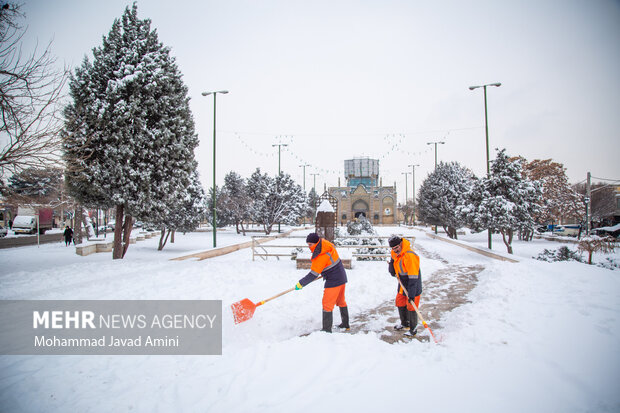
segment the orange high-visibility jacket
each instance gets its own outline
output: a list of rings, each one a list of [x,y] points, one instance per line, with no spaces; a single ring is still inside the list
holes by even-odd
[[[337,287],[347,282],[346,272],[335,247],[331,242],[321,238],[317,243],[310,248],[313,253],[311,260],[311,270],[306,276],[299,280],[299,283],[304,286],[315,280],[321,274],[325,283],[325,288]]]
[[[420,257],[412,250],[410,241],[403,238],[401,251],[398,255],[393,251],[390,253],[394,262],[393,266],[396,273],[396,277],[398,277],[407,290],[408,294],[412,298],[421,294],[422,292],[422,286],[420,264]],[[399,286],[399,293],[404,294],[401,290],[400,283]]]

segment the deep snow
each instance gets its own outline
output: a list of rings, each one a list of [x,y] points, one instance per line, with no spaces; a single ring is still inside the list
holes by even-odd
[[[245,297],[255,302],[292,287],[307,271],[296,269],[292,260],[253,261],[250,249],[202,261],[169,261],[173,258],[211,248],[212,233],[178,234],[176,242],[157,252],[157,237],[131,245],[125,260],[113,261],[107,252],[81,257],[62,243],[0,250],[0,299],[222,299],[224,308],[223,356],[0,356],[0,412],[130,411],[273,412],[309,411],[371,412],[401,409],[431,412],[620,412],[620,396],[617,390],[620,377],[620,272],[579,263],[548,263],[530,259],[546,248],[556,249],[563,244],[539,240],[529,243],[513,242],[518,264],[494,260],[427,236],[422,230],[399,227],[376,228],[382,236],[397,233],[416,236],[415,245],[451,263],[484,265],[477,285],[468,296],[470,302],[443,316],[438,334],[442,339],[441,345],[416,341],[388,345],[375,334],[314,333],[302,338],[300,334],[320,329],[322,285],[317,282],[258,307],[252,319],[235,326],[228,306]],[[395,284],[384,262],[356,262],[353,270],[348,270],[347,299],[352,317],[394,297]],[[421,256],[425,283],[446,265],[440,259]],[[249,240],[229,230],[218,232],[218,247]],[[460,236],[461,241],[486,246],[486,233]],[[501,237],[494,238],[494,251],[505,252]],[[278,239],[275,243],[303,244],[303,239]],[[310,231],[304,230],[292,233],[301,237]],[[619,251],[610,256],[620,261]]]

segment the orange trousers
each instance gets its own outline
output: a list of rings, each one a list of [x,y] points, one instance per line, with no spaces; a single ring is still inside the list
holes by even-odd
[[[332,312],[335,305],[342,307],[346,307],[347,305],[345,298],[345,287],[346,283],[336,287],[324,288],[324,292],[322,302],[323,310],[327,312]]]
[[[403,307],[406,305],[408,310],[410,311],[414,311],[414,307],[409,302],[406,295],[404,294],[403,294],[399,291],[396,296],[395,303],[396,307]],[[413,298],[413,300],[417,308],[419,308],[420,295],[419,297],[419,295]],[[402,291],[402,287],[400,290]]]

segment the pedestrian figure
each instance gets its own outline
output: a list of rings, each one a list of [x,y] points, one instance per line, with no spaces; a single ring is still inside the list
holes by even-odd
[[[69,246],[71,243],[73,236],[73,231],[68,225],[63,233],[66,246]]]
[[[389,271],[391,275],[396,277],[400,280],[395,301],[395,304],[398,309],[401,323],[393,328],[397,330],[407,330],[405,335],[415,336],[417,332],[417,314],[412,304],[409,302],[408,297],[414,301],[416,307],[419,307],[420,296],[422,292],[422,285],[420,265],[420,258],[412,249],[409,240],[395,236],[391,236],[388,241],[391,248],[391,260],[389,264]],[[406,290],[403,290],[403,285]]]
[[[345,286],[347,282],[346,272],[334,245],[330,242],[321,238],[315,233],[310,233],[305,240],[309,248],[312,252],[310,272],[297,283],[294,289],[299,290],[322,275],[325,284],[322,302],[323,311],[322,324],[322,331],[332,333],[333,315],[333,309],[336,304],[339,307],[342,321],[338,327],[346,330],[350,329],[348,309],[345,299]]]

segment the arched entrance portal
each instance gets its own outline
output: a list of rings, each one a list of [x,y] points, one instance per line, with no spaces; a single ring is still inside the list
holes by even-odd
[[[361,200],[357,200],[357,201],[353,203],[352,208],[355,218],[359,218],[360,216],[367,217],[368,215],[369,209],[368,205],[365,201]]]

